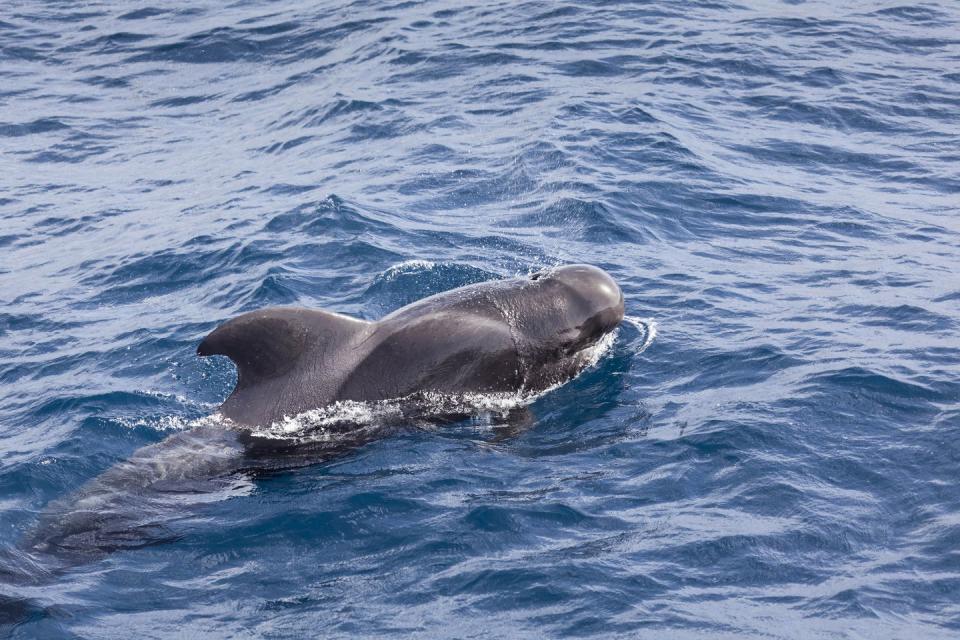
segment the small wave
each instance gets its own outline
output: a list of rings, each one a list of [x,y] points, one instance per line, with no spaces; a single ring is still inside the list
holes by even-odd
[[[432,261],[419,259],[407,260],[393,265],[384,271],[381,275],[382,279],[386,281],[390,281],[402,274],[419,273],[419,272],[432,270],[436,267],[436,263]]]
[[[642,318],[624,315],[624,321],[628,323],[640,331],[642,336],[642,343],[634,352],[638,354],[643,352],[652,344],[658,333],[658,325],[655,319],[651,318]]]
[[[426,297],[458,287],[499,278],[497,274],[464,263],[450,262],[435,262],[427,260],[406,260],[393,265],[377,275],[365,291],[364,296],[373,315],[383,315]]]

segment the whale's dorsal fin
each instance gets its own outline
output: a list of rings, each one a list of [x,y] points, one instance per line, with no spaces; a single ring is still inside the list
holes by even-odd
[[[237,390],[248,388],[266,380],[278,377],[294,368],[305,353],[311,353],[312,357],[321,358],[355,336],[371,323],[329,312],[289,307],[279,307],[253,311],[231,319],[206,336],[196,350],[199,356],[220,355],[228,356],[236,365],[238,370]]]

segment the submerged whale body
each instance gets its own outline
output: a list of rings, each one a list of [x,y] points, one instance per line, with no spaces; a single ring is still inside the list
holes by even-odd
[[[310,442],[262,437],[257,426],[342,400],[375,401],[405,398],[423,392],[449,395],[506,392],[536,393],[566,381],[593,362],[593,347],[621,322],[624,309],[621,291],[609,275],[594,267],[573,264],[521,278],[470,285],[421,300],[372,323],[332,313],[294,308],[276,308],[248,313],[228,321],[208,335],[197,348],[200,355],[226,355],[238,365],[238,384],[219,410],[235,424],[227,429],[223,423],[203,424],[143,448],[67,496],[49,504],[34,528],[25,536],[15,557],[1,562],[0,583],[35,583],[74,565],[87,563],[115,550],[135,548],[177,538],[176,524],[191,507],[235,491],[241,475],[289,468],[322,461],[386,434],[387,427],[344,424],[334,430],[337,437]]]
[[[415,302],[373,323],[329,312],[299,308],[275,308],[251,312],[228,321],[208,335],[197,348],[199,356],[226,355],[238,366],[237,387],[220,408],[221,414],[243,425],[263,425],[341,400],[374,401],[405,397],[422,391],[444,394],[541,391],[573,377],[589,363],[588,350],[622,321],[624,312],[623,294],[612,278],[599,268],[585,265],[570,265],[520,278],[481,283],[462,287]]]

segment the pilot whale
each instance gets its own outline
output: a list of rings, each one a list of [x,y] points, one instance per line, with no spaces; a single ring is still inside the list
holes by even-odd
[[[233,490],[244,474],[289,468],[321,461],[370,441],[386,432],[347,426],[336,432],[340,437],[307,444],[260,437],[256,427],[339,401],[375,401],[413,397],[420,393],[457,394],[515,392],[534,394],[570,379],[594,361],[590,349],[618,326],[624,315],[624,297],[614,280],[599,267],[568,265],[517,278],[474,284],[425,298],[372,323],[325,311],[296,308],[272,308],[243,314],[222,324],[203,339],[197,350],[200,356],[222,355],[231,359],[238,369],[238,384],[219,410],[230,422],[205,423],[143,448],[67,496],[51,503],[22,541],[16,556],[0,574],[0,582],[33,583],[118,549],[134,548],[179,537],[172,527],[192,505],[209,501],[206,497]]]
[[[250,312],[230,320],[209,334],[196,350],[200,356],[223,355],[235,362],[238,372],[237,386],[220,408],[220,414],[241,425],[263,425],[338,401],[380,401],[428,391],[443,394],[541,391],[572,378],[589,363],[588,350],[623,320],[625,302],[618,286],[605,271],[589,265],[569,265],[518,278],[474,284],[419,300],[373,323],[326,311],[297,308],[274,308]]]

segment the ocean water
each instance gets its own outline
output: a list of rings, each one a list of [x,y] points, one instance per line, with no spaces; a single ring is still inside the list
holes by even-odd
[[[230,362],[196,358],[196,345],[217,323],[249,309],[284,304],[320,307],[372,319],[434,292],[568,262],[587,262],[607,269],[623,288],[629,317],[595,367],[532,403],[528,422],[505,431],[494,416],[400,429],[299,469],[231,474],[218,488],[173,494],[158,523],[171,534],[156,544],[136,544],[29,584],[0,580],[0,634],[16,638],[600,637],[687,638],[956,638],[960,633],[960,9],[956,1],[554,2],[190,2],[10,0],[0,19],[0,573],[21,561],[19,541],[41,522],[46,508],[145,446],[182,434],[213,412],[235,383]]]

